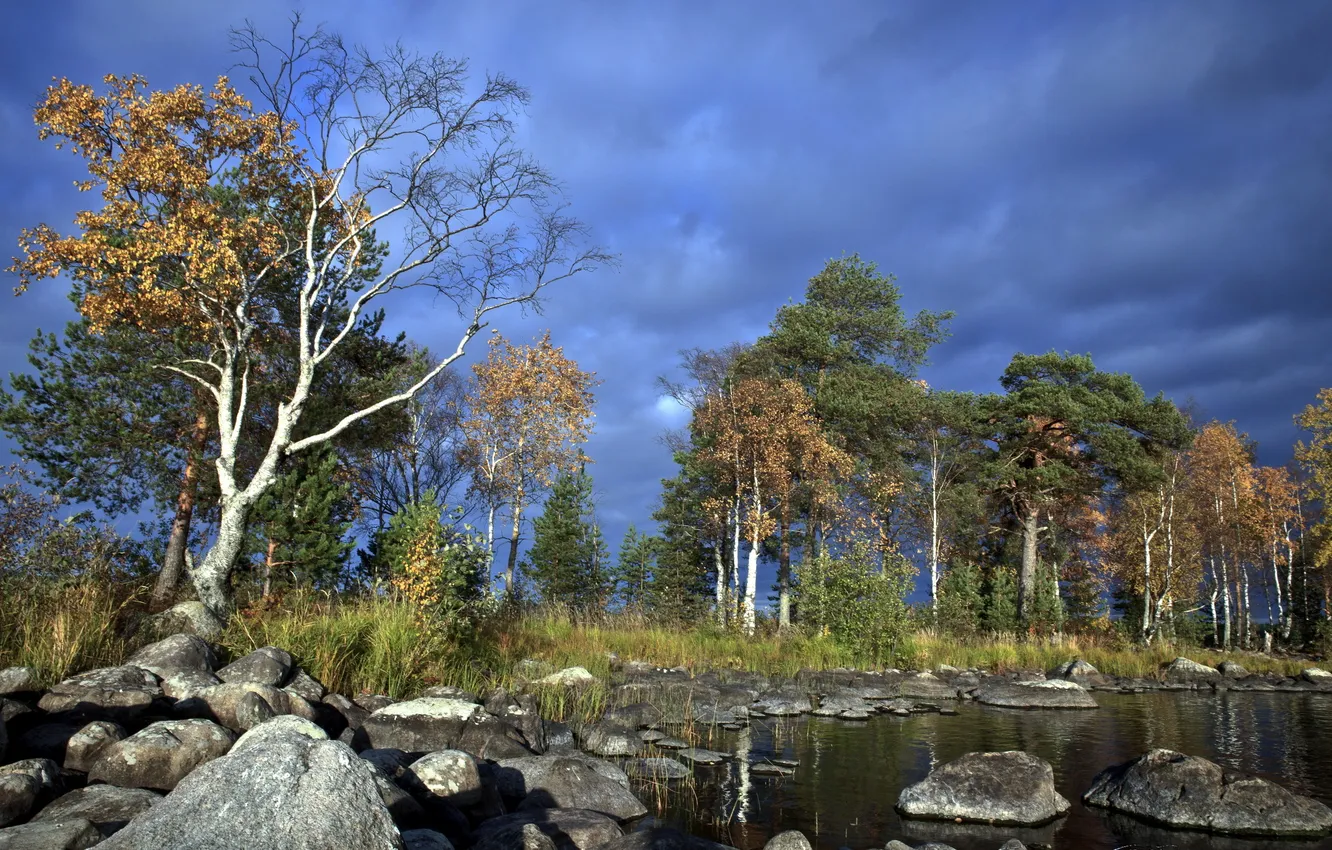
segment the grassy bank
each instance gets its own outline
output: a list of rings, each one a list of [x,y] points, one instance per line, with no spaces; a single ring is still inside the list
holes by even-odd
[[[233,658],[265,644],[283,647],[333,690],[350,694],[367,691],[407,697],[432,684],[449,684],[475,691],[515,684],[529,658],[555,669],[580,665],[604,680],[611,671],[613,657],[644,660],[663,667],[686,666],[693,670],[743,670],[788,677],[801,670],[877,666],[824,638],[797,634],[748,637],[710,627],[679,629],[661,626],[627,614],[575,619],[560,611],[494,617],[465,639],[447,639],[418,620],[410,607],[389,599],[341,599],[316,593],[287,596],[280,607],[238,614],[220,641]],[[142,613],[143,594],[88,582],[24,592],[8,588],[0,614],[0,667],[21,664],[37,667],[44,681],[53,682],[82,669],[117,664],[142,641],[132,637],[134,623]],[[1078,657],[1111,675],[1152,676],[1178,654],[1212,666],[1226,659],[1237,660],[1253,673],[1297,674],[1309,661],[1168,646],[1127,647],[1104,638],[1070,636],[1056,641],[1022,641],[1011,635],[994,635],[963,641],[923,631],[905,637],[895,649],[893,663],[903,669],[929,669],[943,664],[1000,672],[1020,669],[1043,670]],[[594,688],[580,696],[577,704],[555,702],[545,707],[555,716],[595,712],[607,697],[604,688]],[[547,700],[568,700],[567,696],[551,693]]]

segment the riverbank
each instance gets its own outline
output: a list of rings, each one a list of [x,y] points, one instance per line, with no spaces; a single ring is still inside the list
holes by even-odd
[[[666,627],[630,614],[575,618],[565,613],[539,611],[485,618],[472,632],[447,638],[437,626],[422,622],[411,607],[391,600],[295,593],[273,607],[241,612],[217,642],[234,658],[263,646],[283,646],[330,689],[343,693],[381,693],[400,699],[437,684],[479,692],[511,686],[531,672],[523,667],[534,661],[553,669],[582,667],[604,682],[621,659],[643,661],[660,668],[683,668],[693,671],[737,671],[790,679],[807,670],[905,670],[970,669],[992,674],[1041,673],[1078,658],[1105,675],[1128,680],[1157,680],[1166,665],[1181,655],[1213,670],[1226,662],[1239,665],[1250,674],[1296,679],[1317,659],[1214,652],[1194,647],[1159,644],[1149,647],[1126,645],[1110,636],[1066,636],[1056,640],[1020,640],[1014,635],[995,634],[960,640],[920,630],[906,636],[888,658],[865,658],[821,636],[766,634],[749,637],[711,627]],[[151,638],[136,626],[142,618],[142,598],[93,586],[74,585],[59,592],[17,601],[0,612],[0,666],[32,666],[46,685],[81,671],[116,664]],[[605,693],[595,689],[579,695],[580,709],[589,716],[604,706]]]

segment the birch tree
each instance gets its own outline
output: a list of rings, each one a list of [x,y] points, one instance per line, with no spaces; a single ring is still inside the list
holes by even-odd
[[[143,77],[105,77],[106,93],[63,79],[50,86],[35,115],[40,137],[68,146],[89,168],[80,191],[100,190],[102,207],[78,213],[72,236],[43,224],[22,234],[19,291],[40,279],[67,273],[87,289],[79,308],[97,331],[119,324],[189,328],[206,352],[162,367],[196,383],[213,403],[219,447],[214,463],[221,495],[217,538],[192,575],[199,597],[221,625],[233,609],[231,581],[251,508],[275,481],[281,458],[320,445],[374,413],[410,399],[459,356],[497,310],[534,303],[547,287],[607,260],[600,250],[579,248],[583,228],[563,211],[554,179],[512,142],[513,117],[529,102],[526,90],[500,74],[471,85],[466,62],[394,46],[377,55],[320,30],[304,32],[295,18],[289,39],[269,40],[249,25],[233,32],[233,43],[257,99],[252,103],[223,76],[209,90],[193,84],[150,93]],[[412,288],[455,306],[461,326],[454,346],[415,383],[350,410],[333,425],[303,437],[296,436],[316,376],[366,313],[387,297]],[[238,468],[253,385],[269,378],[256,367],[271,340],[263,330],[280,308],[296,316],[297,363],[252,472]],[[377,250],[379,232],[398,235],[387,257]],[[273,291],[264,284],[286,273],[294,283]]]

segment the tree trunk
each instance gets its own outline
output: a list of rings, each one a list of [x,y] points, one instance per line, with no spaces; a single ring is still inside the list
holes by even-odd
[[[1023,548],[1021,568],[1019,575],[1018,600],[1017,612],[1019,623],[1023,626],[1027,625],[1033,594],[1036,588],[1037,550],[1039,527],[1039,512],[1033,508],[1028,508],[1023,517]]]
[[[200,462],[207,442],[209,416],[202,406],[196,416],[186,457],[182,480],[162,568],[155,584],[151,599],[151,607],[157,611],[165,607],[174,594],[185,564],[185,555],[193,513],[196,504]]]
[[[789,511],[784,501],[779,529],[780,537],[778,581],[779,609],[779,630],[785,632],[791,627],[790,610],[790,549],[789,538],[790,530]]]
[[[275,555],[278,544],[276,539],[270,536],[268,540],[264,565],[264,569],[262,593],[262,598],[266,600],[270,598],[271,594],[272,578],[273,567],[275,562]]]
[[[216,620],[212,625],[219,631],[224,627],[234,610],[234,599],[230,585],[231,572],[244,546],[246,526],[250,506],[242,497],[242,493],[229,498],[224,497],[221,507],[219,525],[216,539],[203,561],[193,572],[195,588],[201,601]]]
[[[715,574],[715,601],[718,626],[724,628],[727,623],[725,600],[726,592],[725,547],[725,536],[721,535],[716,539],[713,552]]]
[[[492,589],[494,563],[495,559],[495,518],[497,506],[493,501],[489,501],[487,515],[487,550],[486,573],[486,586],[488,591]]]
[[[512,513],[511,543],[509,551],[505,576],[505,590],[507,595],[512,596],[515,591],[515,576],[518,552],[522,510],[521,491],[513,502]]]
[[[1219,578],[1222,597],[1223,624],[1222,631],[1222,648],[1229,649],[1232,645],[1232,612],[1230,579],[1227,566],[1225,549],[1222,545],[1219,560],[1220,574]]]
[[[1143,609],[1141,632],[1144,645],[1150,646],[1152,639],[1153,629],[1152,612],[1153,614],[1151,585],[1152,576],[1151,553],[1151,543],[1156,531],[1148,531],[1146,516],[1144,512],[1142,541],[1144,549],[1144,576]]]
[[[759,484],[758,472],[756,467],[753,476],[752,517],[751,515],[752,531],[748,556],[748,566],[742,612],[743,627],[746,634],[751,635],[755,634],[756,622],[755,600],[757,587],[757,573],[760,543],[759,529],[762,516],[761,509],[762,505]]]
[[[931,504],[930,509],[931,529],[930,552],[930,594],[931,616],[937,626],[940,549],[939,518],[939,486],[938,482],[939,470],[939,456],[937,440],[931,439],[931,475],[930,492]]]
[[[741,604],[739,589],[741,536],[741,499],[738,488],[733,507],[732,548],[731,583],[732,597],[729,601],[729,617],[733,618],[738,613],[738,609]]]

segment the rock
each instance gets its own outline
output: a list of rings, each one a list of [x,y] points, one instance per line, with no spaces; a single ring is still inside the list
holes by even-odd
[[[474,846],[472,850],[556,850],[556,843],[534,823],[522,823],[489,835]],[[610,847],[607,843],[602,847]]]
[[[34,709],[25,703],[15,699],[11,699],[0,697],[0,725],[9,724],[26,714],[34,713]],[[0,734],[4,734],[1,729]]]
[[[1069,680],[1057,679],[1035,682],[1011,682],[1000,680],[992,680],[982,685],[976,692],[977,701],[986,705],[1016,708],[1073,709],[1094,709],[1100,706],[1081,685]]]
[[[1307,668],[1301,672],[1301,678],[1307,682],[1324,687],[1332,687],[1332,673],[1320,668]]]
[[[56,685],[39,700],[38,707],[50,713],[63,712],[74,712],[124,723],[132,722],[146,714],[157,698],[162,696],[158,676],[137,666],[126,665],[91,670],[69,678]]]
[[[792,716],[812,712],[812,705],[808,694],[800,690],[788,686],[763,694],[753,703],[752,708],[770,716]]]
[[[67,793],[45,807],[32,819],[32,823],[67,820],[81,818],[91,822],[103,836],[110,836],[124,827],[131,820],[162,799],[161,795],[150,790],[137,788],[121,788],[109,785],[92,785]]]
[[[408,768],[415,759],[410,755],[401,750],[386,748],[381,749],[368,749],[359,753],[360,757],[376,767],[395,782],[400,782],[407,772]]]
[[[395,823],[400,828],[415,828],[427,826],[429,821],[421,804],[411,795],[383,773],[379,768],[370,764],[371,773],[382,803]]]
[[[751,775],[768,776],[790,776],[794,775],[794,768],[788,765],[769,760],[761,760],[750,763],[749,768]]]
[[[436,831],[427,829],[406,830],[401,833],[405,850],[454,850],[454,846],[445,835]]]
[[[370,713],[363,708],[357,705],[349,698],[342,694],[330,693],[323,698],[322,703],[330,707],[340,715],[347,729],[359,730]]]
[[[31,728],[16,737],[11,743],[9,757],[48,758],[62,765],[66,759],[68,742],[86,725],[81,723],[45,723]]]
[[[599,681],[588,671],[582,667],[570,667],[540,678],[533,684],[551,686],[578,687],[586,687]]]
[[[1000,846],[999,850],[1027,850],[1026,846],[1018,839],[1010,839]]]
[[[1220,663],[1216,668],[1223,678],[1230,679],[1239,679],[1249,676],[1249,671],[1237,662],[1228,660]]]
[[[669,749],[682,750],[687,749],[691,746],[688,741],[674,737],[669,736],[660,738],[653,742],[654,746],[665,749]]]
[[[1080,659],[1076,659],[1059,665],[1047,672],[1047,679],[1064,679],[1084,684],[1106,678],[1093,665]]]
[[[254,726],[258,711],[253,701],[246,695],[253,694],[261,698],[275,716],[292,713],[292,696],[275,687],[252,682],[221,683],[207,689],[188,699],[178,701],[173,709],[178,715],[212,720],[234,731],[242,732],[249,728],[242,720],[248,721],[250,726]]]
[[[136,734],[107,746],[98,757],[88,774],[89,783],[101,782],[127,788],[146,788],[169,791],[198,767],[226,754],[236,741],[235,734],[208,719],[162,721],[151,724]]]
[[[1109,768],[1097,776],[1082,802],[1129,814],[1167,826],[1227,834],[1277,836],[1320,836],[1332,830],[1332,810],[1315,800],[1294,794],[1267,780],[1232,773],[1207,760],[1164,749],[1155,749],[1129,762]]]
[[[162,679],[177,673],[211,674],[217,665],[218,660],[212,646],[206,641],[196,635],[176,634],[159,641],[145,646],[133,654],[125,663],[148,670]]]
[[[582,747],[589,752],[602,756],[631,756],[636,754],[643,744],[634,731],[619,724],[607,721],[601,721],[582,728],[580,736]]]
[[[533,750],[526,745],[524,736],[507,722],[484,711],[478,711],[466,723],[455,747],[479,757],[495,760],[520,757],[533,754]]]
[[[8,745],[7,720],[3,715],[0,715],[0,763],[3,763],[7,753]],[[1,704],[5,701],[0,701]]]
[[[902,697],[917,699],[957,699],[958,695],[956,687],[927,672],[924,672],[905,677],[898,684],[898,694]]]
[[[1218,670],[1183,657],[1178,657],[1168,664],[1162,669],[1162,678],[1166,683],[1193,685],[1214,683],[1221,678],[1221,674]]]
[[[627,760],[624,766],[628,776],[656,779],[680,779],[688,777],[691,772],[688,767],[675,759],[663,757],[651,757]]]
[[[764,844],[764,850],[813,850],[809,840],[800,832],[796,830],[788,830],[775,835]]]
[[[695,764],[710,765],[719,764],[728,758],[727,754],[706,749],[689,747],[677,751],[677,757],[684,760]]]
[[[267,646],[259,648],[234,662],[216,671],[217,676],[225,683],[252,683],[280,687],[285,684],[291,675],[294,667],[292,657],[286,651],[276,647]]]
[[[121,725],[108,721],[94,721],[79,729],[66,743],[63,765],[66,769],[86,772],[90,771],[97,758],[107,746],[125,738],[127,733]]]
[[[622,821],[642,816],[647,810],[629,790],[627,776],[622,783],[618,777],[613,778],[588,761],[562,756],[539,756],[501,761],[495,773],[496,783],[502,795],[512,800],[521,800],[520,809],[547,808],[571,808],[594,810]],[[621,769],[609,766],[621,776],[626,776]]]
[[[88,819],[73,818],[69,820],[33,822],[0,830],[0,850],[84,850],[98,844],[104,837]]]
[[[40,781],[35,777],[27,773],[16,772],[0,774],[0,827],[6,827],[22,820],[35,808],[42,789]]]
[[[293,734],[301,735],[314,741],[329,740],[327,733],[314,722],[292,715],[280,715],[252,728],[239,737],[231,748],[232,753],[250,746],[258,746],[273,738]]]
[[[608,710],[602,719],[633,729],[644,729],[656,726],[663,719],[663,712],[658,708],[648,703],[635,703]]]
[[[253,692],[245,692],[236,704],[235,710],[236,724],[239,729],[247,731],[256,727],[277,716],[275,711],[263,697]]]
[[[639,739],[646,743],[654,743],[668,737],[665,733],[654,729],[645,729],[638,732]]]
[[[470,806],[482,801],[483,789],[476,759],[470,754],[457,750],[444,750],[428,754],[413,762],[407,769],[402,785],[419,796],[442,800],[458,807]]]
[[[178,633],[197,635],[207,640],[214,640],[220,637],[225,625],[199,601],[187,601],[178,604],[158,614],[145,618],[140,625],[138,633],[154,638],[159,638]]]
[[[41,690],[37,670],[29,666],[18,666],[0,669],[0,696],[35,693]]]
[[[207,689],[223,683],[214,674],[195,671],[174,672],[162,680],[161,687],[164,695],[170,699],[179,700],[189,699],[197,696]]]
[[[387,695],[377,694],[361,693],[353,698],[353,702],[364,709],[368,712],[373,713],[387,707],[394,705],[397,701]]]
[[[282,689],[299,696],[311,703],[318,703],[326,696],[327,690],[325,686],[302,668],[296,667]]]
[[[581,809],[554,808],[521,811],[488,820],[478,825],[474,833],[477,841],[474,850],[499,850],[520,846],[523,842],[523,826],[530,824],[552,839],[558,850],[593,850],[621,836],[623,832],[614,820],[598,812]]]
[[[459,687],[448,685],[437,685],[425,689],[419,696],[427,698],[443,698],[452,699],[480,704],[478,695]]]
[[[445,698],[423,698],[390,705],[376,711],[365,719],[359,733],[368,747],[401,749],[406,752],[423,754],[453,748],[457,743],[467,723],[481,708],[478,704]]]
[[[316,741],[292,732],[204,764],[178,784],[173,792],[104,843],[103,850],[136,850],[149,847],[229,850],[238,847],[260,850],[374,848],[402,848],[401,838],[376,788],[373,768],[341,742]]]
[[[545,732],[545,725],[541,717],[535,696],[531,694],[519,694],[511,698],[495,715],[520,732],[527,746],[536,753],[544,753],[549,746]]]
[[[1070,803],[1055,791],[1051,765],[1043,760],[1019,750],[995,753],[970,753],[935,769],[922,781],[903,789],[895,807],[902,816],[941,820],[956,820],[1004,825],[1033,825],[1048,822],[1069,810]]]

